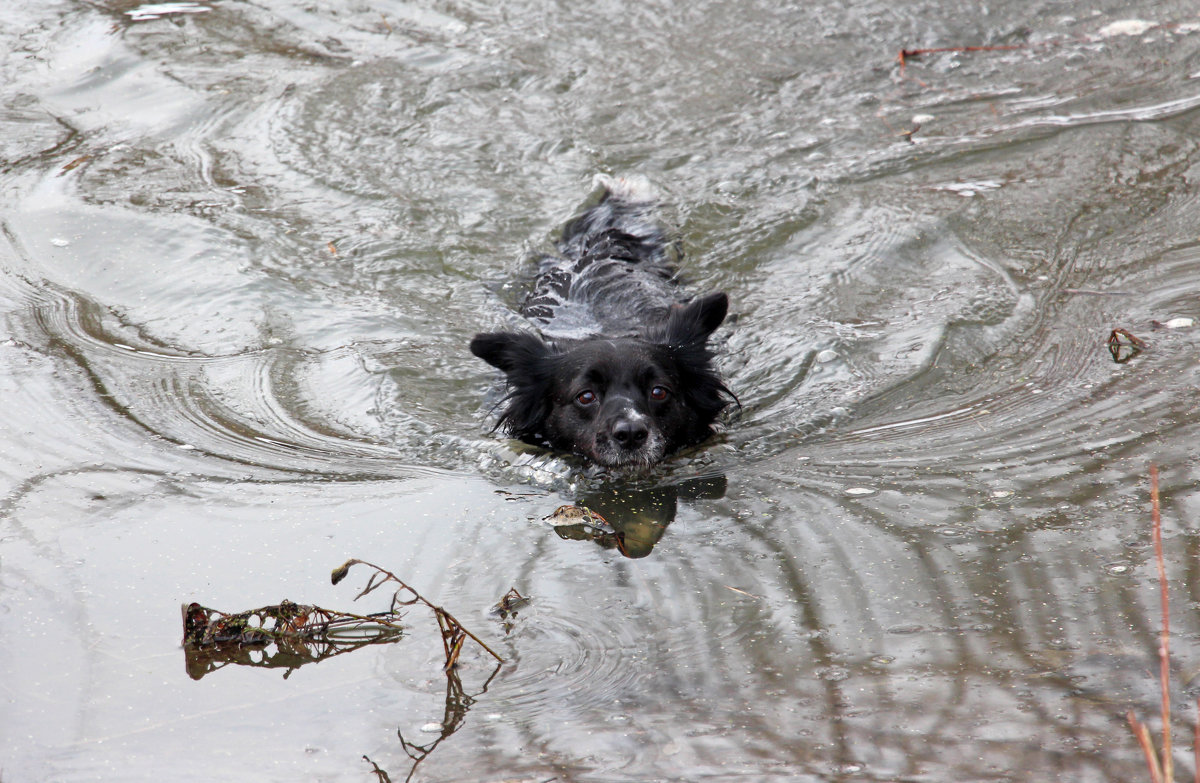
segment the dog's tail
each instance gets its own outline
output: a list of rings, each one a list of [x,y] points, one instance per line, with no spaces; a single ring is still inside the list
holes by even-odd
[[[598,173],[593,180],[594,186],[604,189],[599,200],[565,226],[559,245],[560,251],[569,258],[580,259],[586,256],[616,258],[636,263],[667,261],[668,243],[665,232],[652,213],[658,201],[658,193],[648,179],[639,175],[616,177]]]

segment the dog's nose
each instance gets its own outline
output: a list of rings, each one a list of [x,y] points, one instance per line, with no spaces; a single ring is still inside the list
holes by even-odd
[[[622,419],[614,424],[611,434],[613,439],[623,448],[630,449],[640,447],[646,440],[650,431],[645,423],[639,420]]]

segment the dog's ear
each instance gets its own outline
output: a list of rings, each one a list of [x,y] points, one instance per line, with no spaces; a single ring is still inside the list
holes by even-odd
[[[551,349],[536,335],[524,332],[494,332],[477,334],[472,340],[469,347],[472,354],[508,374],[512,373],[515,369],[528,367],[543,358]]]
[[[728,296],[723,292],[715,292],[692,300],[686,304],[672,307],[663,333],[665,343],[674,346],[704,344],[711,333],[717,329],[724,320],[728,311]]]

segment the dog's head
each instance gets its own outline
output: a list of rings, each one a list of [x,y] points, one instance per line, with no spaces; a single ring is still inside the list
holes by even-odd
[[[534,334],[506,332],[479,334],[470,343],[472,353],[505,373],[510,391],[497,426],[527,443],[580,454],[605,467],[650,466],[680,448],[701,442],[710,435],[712,422],[733,397],[712,366],[712,355],[706,340],[724,319],[729,305],[725,293],[715,293],[671,308],[663,322],[647,330],[642,337],[607,338],[602,336],[547,343]]]

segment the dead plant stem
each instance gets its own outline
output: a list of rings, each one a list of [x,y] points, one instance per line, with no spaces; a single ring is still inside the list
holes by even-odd
[[[1170,672],[1169,643],[1169,609],[1168,588],[1162,542],[1162,526],[1160,508],[1158,473],[1156,465],[1151,464],[1150,469],[1152,514],[1154,544],[1161,600],[1161,630],[1159,650],[1162,723],[1162,776],[1165,783],[1173,783],[1173,764],[1171,734],[1171,717],[1169,684]]]

